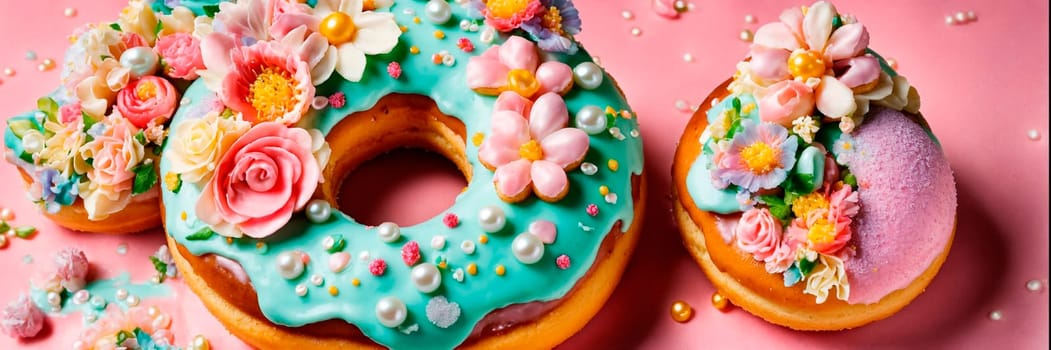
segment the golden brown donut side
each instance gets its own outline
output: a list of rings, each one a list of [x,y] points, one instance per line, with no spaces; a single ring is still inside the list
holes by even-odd
[[[70,206],[62,206],[58,212],[52,213],[42,211],[43,215],[58,225],[74,231],[108,234],[129,234],[143,231],[161,226],[162,215],[163,211],[158,211],[159,194],[152,198],[145,200],[132,199],[124,209],[107,217],[106,219],[94,221],[88,219],[88,215],[83,205],[83,200],[79,198]],[[33,184],[32,178],[20,166],[18,169],[24,184],[27,188]]]

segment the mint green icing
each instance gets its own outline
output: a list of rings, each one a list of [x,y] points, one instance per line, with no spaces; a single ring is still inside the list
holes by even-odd
[[[742,211],[736,196],[736,191],[729,189],[716,189],[713,185],[709,169],[711,162],[710,152],[701,152],[690,166],[686,180],[687,192],[701,210],[724,214],[728,214]],[[742,94],[737,96],[742,107],[741,118],[759,121],[758,110],[758,105],[751,94]],[[726,98],[710,108],[706,113],[708,124],[714,123],[723,112],[733,108],[732,98]],[[704,133],[700,141],[706,148],[710,148],[712,140]]]
[[[84,289],[88,291],[93,299],[96,295],[106,300],[106,305],[115,304],[125,310],[130,306],[125,301],[116,299],[116,293],[118,289],[124,289],[130,294],[143,300],[151,298],[158,298],[170,296],[172,292],[169,286],[162,284],[146,283],[140,284],[132,283],[129,272],[124,272],[114,278],[96,280],[87,284]],[[101,317],[106,307],[99,308],[93,305],[90,301],[80,304],[73,302],[72,293],[64,292],[61,308],[58,314],[67,315],[78,311],[86,318],[90,316]],[[35,304],[42,310],[49,311],[52,307],[47,303],[47,291],[33,288],[30,295]]]
[[[568,172],[570,187],[567,197],[553,204],[531,198],[513,205],[499,199],[492,184],[493,174],[478,161],[478,148],[468,141],[465,155],[472,166],[470,184],[448,211],[459,216],[460,225],[450,230],[438,216],[415,226],[401,228],[402,239],[390,244],[381,241],[374,230],[337,211],[324,224],[312,224],[300,213],[276,234],[264,240],[268,248],[257,249],[257,240],[244,238],[228,243],[220,236],[190,242],[186,237],[205,227],[193,212],[204,184],[183,183],[178,194],[163,190],[168,233],[194,255],[215,254],[240,262],[258,294],[258,302],[264,315],[274,323],[295,327],[330,319],[341,319],[358,326],[367,337],[390,348],[452,348],[462,343],[479,321],[491,311],[513,304],[555,300],[564,297],[593,265],[604,237],[619,221],[624,231],[635,221],[631,177],[643,171],[643,153],[636,120],[617,117],[613,126],[619,128],[625,139],[619,140],[608,133],[593,135],[585,161],[598,165],[599,171],[591,176],[576,170]],[[465,16],[465,9],[453,4],[454,17],[447,24],[437,26],[426,21],[415,25],[406,8],[423,17],[425,1],[398,0],[391,10],[398,22],[408,28],[392,54],[369,57],[364,78],[358,83],[345,82],[337,76],[317,89],[320,97],[342,90],[348,99],[345,107],[312,112],[303,120],[315,122],[317,128],[327,133],[347,114],[371,109],[381,97],[394,93],[424,95],[434,100],[441,111],[465,122],[468,140],[477,133],[489,134],[494,97],[476,94],[467,87],[465,73],[469,58],[483,53],[489,47],[480,41],[478,32],[467,32],[456,26]],[[544,257],[532,265],[521,264],[510,251],[512,240],[534,220],[554,221],[558,230],[557,241],[545,246]],[[448,268],[441,270],[442,286],[432,293],[418,292],[409,279],[410,268],[401,261],[401,246],[410,241],[419,242],[422,261],[447,260]],[[589,105],[621,111],[630,109],[608,74],[599,88],[590,91],[577,87],[564,96],[571,114]],[[375,304],[385,296],[398,296],[408,307],[408,318],[397,330],[382,326],[375,317]],[[429,322],[425,310],[428,301],[440,295],[459,305],[462,311],[456,322],[444,330]],[[292,281],[282,278],[274,265],[278,253],[299,250],[312,257],[304,274]],[[350,265],[340,273],[331,273],[322,240],[335,233],[346,238],[346,251],[353,256]],[[500,232],[488,235],[488,244],[477,243],[482,231],[476,215],[484,206],[500,206],[507,214],[508,225]],[[371,276],[361,253],[386,260],[388,268],[383,276]],[[193,105],[211,93],[202,82],[193,83],[184,95]],[[575,55],[549,55],[572,66],[592,59],[583,49]],[[457,60],[452,67],[434,64],[430,56],[444,49]],[[478,275],[465,274],[463,282],[457,282],[452,275],[458,269],[466,269],[469,263],[477,263]],[[404,74],[395,81],[385,70],[391,61],[400,62]],[[469,38],[477,48],[467,54],[455,46],[460,37]],[[464,240],[474,240],[478,249],[469,256],[458,247]],[[192,117],[187,113],[194,108],[181,108],[173,118],[172,126]],[[438,235],[446,236],[447,243],[442,250],[431,249],[431,238]],[[554,260],[564,253],[573,262],[564,270],[558,268]],[[619,198],[608,203],[598,190],[604,185]],[[168,159],[162,156],[160,167],[162,176],[172,168]],[[588,204],[596,204],[600,212],[593,218],[585,212]],[[319,287],[309,282],[311,275],[322,275],[325,283]],[[294,290],[299,283],[308,287],[307,296],[297,296]],[[606,164],[611,158],[619,161],[619,170],[613,171]],[[434,39],[434,31],[440,28],[448,36],[443,40]],[[505,276],[497,276],[494,270],[498,264],[506,268]],[[421,50],[417,56],[408,52],[413,44]],[[338,287],[338,296],[329,295],[329,286]],[[175,126],[168,137],[180,137]],[[360,287],[351,285],[354,278],[360,279]],[[187,220],[179,218],[185,211]]]
[[[170,14],[174,7],[180,6],[188,8],[197,16],[206,15],[205,7],[210,6],[215,6],[227,0],[149,0],[150,6],[153,11],[166,14]]]
[[[802,151],[799,156],[793,174],[801,183],[805,185],[801,190],[806,193],[812,192],[823,184],[824,168],[824,162],[825,158],[823,152],[816,147],[810,146]]]

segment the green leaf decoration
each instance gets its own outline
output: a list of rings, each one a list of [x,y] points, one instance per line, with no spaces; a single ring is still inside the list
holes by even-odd
[[[116,340],[116,345],[121,346],[128,339],[133,337],[135,336],[131,333],[127,331],[121,330],[116,334],[117,342]]]
[[[167,264],[162,261],[158,258],[154,256],[148,256],[154,268],[159,274],[159,281],[163,283],[167,275]]]
[[[15,233],[17,237],[24,239],[28,239],[37,232],[37,229],[32,226],[26,225],[15,228]]]
[[[202,8],[206,16],[214,18],[215,14],[219,12],[220,8],[219,9],[219,5],[206,5],[202,7]]]
[[[164,29],[163,22],[158,20],[155,26],[154,31],[154,35],[157,35]]]
[[[6,221],[0,220],[0,232],[6,232],[11,229],[10,228],[9,224]]]
[[[801,258],[796,262],[796,266],[797,266],[802,276],[808,276],[812,272],[816,265],[816,261],[810,261],[805,258]]]
[[[140,130],[137,134],[134,135],[135,140],[139,142],[140,144],[145,145],[147,142],[144,132]]]
[[[858,184],[855,175],[851,173],[848,171],[843,175],[843,179],[842,179],[844,183],[856,188]]]
[[[85,133],[93,126],[99,122],[99,120],[97,120],[85,112],[82,112],[82,117],[83,123],[84,125],[83,130]]]
[[[346,242],[342,234],[337,234],[332,236],[333,241],[333,245],[326,250],[327,252],[332,253],[336,253],[342,251],[346,245]]]
[[[109,25],[109,27],[119,32],[123,31],[122,30],[119,24],[119,23],[114,22]]]
[[[734,110],[738,114],[740,114],[742,107],[741,101],[738,97],[734,97],[731,103]]]
[[[147,333],[140,328],[136,328],[134,331],[134,335],[139,347],[137,348],[140,350],[166,350],[179,349],[174,347],[161,345],[157,344],[152,338],[152,336]]]
[[[149,190],[157,183],[158,177],[151,162],[151,164],[141,164],[133,169],[135,175],[133,187],[133,195],[141,194]]]
[[[37,100],[37,106],[38,110],[44,113],[48,118],[48,120],[57,122],[58,112],[60,107],[57,102],[53,99],[49,97],[42,97]]]
[[[33,122],[27,119],[12,119],[8,121],[8,126],[13,134],[17,137],[21,139],[24,135],[24,134],[30,130],[35,130],[37,129],[33,123]]]
[[[20,159],[28,163],[33,164],[34,160],[32,154],[23,151],[19,156]]]
[[[186,240],[193,241],[201,241],[210,239],[216,233],[208,227],[205,227],[190,235],[185,238]]]
[[[759,200],[766,204],[771,214],[779,219],[782,223],[789,222],[792,214],[791,207],[791,202],[785,200],[780,197],[773,195],[764,195],[759,197]]]

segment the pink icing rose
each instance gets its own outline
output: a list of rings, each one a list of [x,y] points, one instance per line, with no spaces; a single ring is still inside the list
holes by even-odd
[[[82,117],[82,111],[81,106],[79,102],[74,102],[61,106],[59,110],[60,120],[61,124],[69,124],[81,119]]]
[[[742,216],[735,230],[736,240],[737,247],[743,251],[752,254],[758,260],[766,260],[773,254],[780,244],[782,233],[782,227],[779,221],[766,208],[758,209],[754,208],[745,212]]]
[[[835,255],[849,242],[852,236],[851,224],[853,220],[847,216],[835,215],[833,211],[825,209],[817,209],[810,212],[806,218],[798,218],[794,219],[788,229],[787,236],[796,241],[805,242],[809,248],[819,253],[830,255]]]
[[[93,159],[92,166],[93,170],[87,173],[90,180],[97,185],[104,186],[116,193],[132,190],[135,174],[130,170],[144,158],[143,148],[133,136],[138,132],[128,119],[121,118],[118,114],[105,119],[106,131],[81,148],[82,157]]]
[[[161,118],[162,122],[170,119],[175,110],[178,93],[173,85],[165,79],[154,76],[147,76],[131,82],[122,90],[118,93],[116,105],[118,111],[138,128],[144,128],[154,119]]]
[[[0,321],[0,327],[10,336],[16,338],[30,338],[34,337],[42,330],[44,322],[44,314],[36,307],[31,298],[23,294],[10,303],[4,309]]]
[[[80,249],[69,247],[58,252],[54,259],[57,275],[60,279],[63,287],[71,292],[75,292],[84,288],[89,268],[89,264],[85,254]]]
[[[122,43],[125,45],[125,50],[137,47],[149,47],[149,45],[144,37],[137,33],[125,32],[127,33],[122,33],[121,38]]]
[[[289,221],[294,211],[302,209],[312,196],[320,179],[319,163],[312,153],[312,137],[305,129],[289,128],[277,122],[263,122],[255,126],[237,140],[217,164],[214,175],[205,186],[196,207],[196,212],[201,220],[211,226],[219,234],[230,237],[238,237],[242,234],[255,238],[264,238],[274,233]]]
[[[790,128],[794,119],[810,114],[814,107],[814,98],[812,89],[803,83],[793,80],[785,80],[769,86],[759,101],[759,113],[761,120],[778,124]]]
[[[781,273],[787,270],[796,259],[796,256],[800,243],[790,239],[784,239],[777,247],[771,255],[764,259],[765,267],[768,273]]]
[[[200,40],[187,33],[177,33],[159,38],[154,49],[159,56],[163,58],[165,74],[173,78],[192,80],[198,78],[197,70],[205,69],[204,63],[200,48]]]
[[[536,44],[520,36],[512,36],[501,45],[491,47],[482,54],[471,58],[466,69],[468,86],[481,94],[497,95],[504,91],[514,91],[527,98],[531,98],[550,92],[563,94],[571,88],[573,81],[573,71],[567,64],[555,61],[540,62]]]

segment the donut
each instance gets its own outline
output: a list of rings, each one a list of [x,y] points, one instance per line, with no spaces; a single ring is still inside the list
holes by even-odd
[[[919,95],[914,87],[868,47],[868,31],[852,16],[840,14],[830,3],[818,2],[784,11],[778,21],[759,27],[747,58],[738,63],[735,76],[714,89],[688,123],[676,151],[673,164],[674,213],[685,245],[715,287],[716,292],[737,306],[769,322],[796,330],[838,330],[859,327],[893,315],[921,294],[940,269],[949,251],[955,231],[957,196],[951,167],[932,131],[919,112]]]
[[[580,28],[579,14],[570,0],[464,2],[323,0],[311,5],[272,0],[247,0],[220,4],[214,16],[225,25],[200,39],[203,67],[198,80],[189,85],[173,118],[159,164],[163,221],[171,253],[186,283],[210,311],[235,336],[257,348],[513,348],[554,347],[582,328],[611,294],[638,239],[643,203],[643,155],[636,117],[616,84],[572,37]],[[365,226],[339,210],[340,204],[357,199],[341,190],[344,178],[365,161],[398,148],[424,149],[444,156],[461,170],[469,185],[443,214],[411,227],[389,222]],[[192,179],[185,174],[206,169]]]

